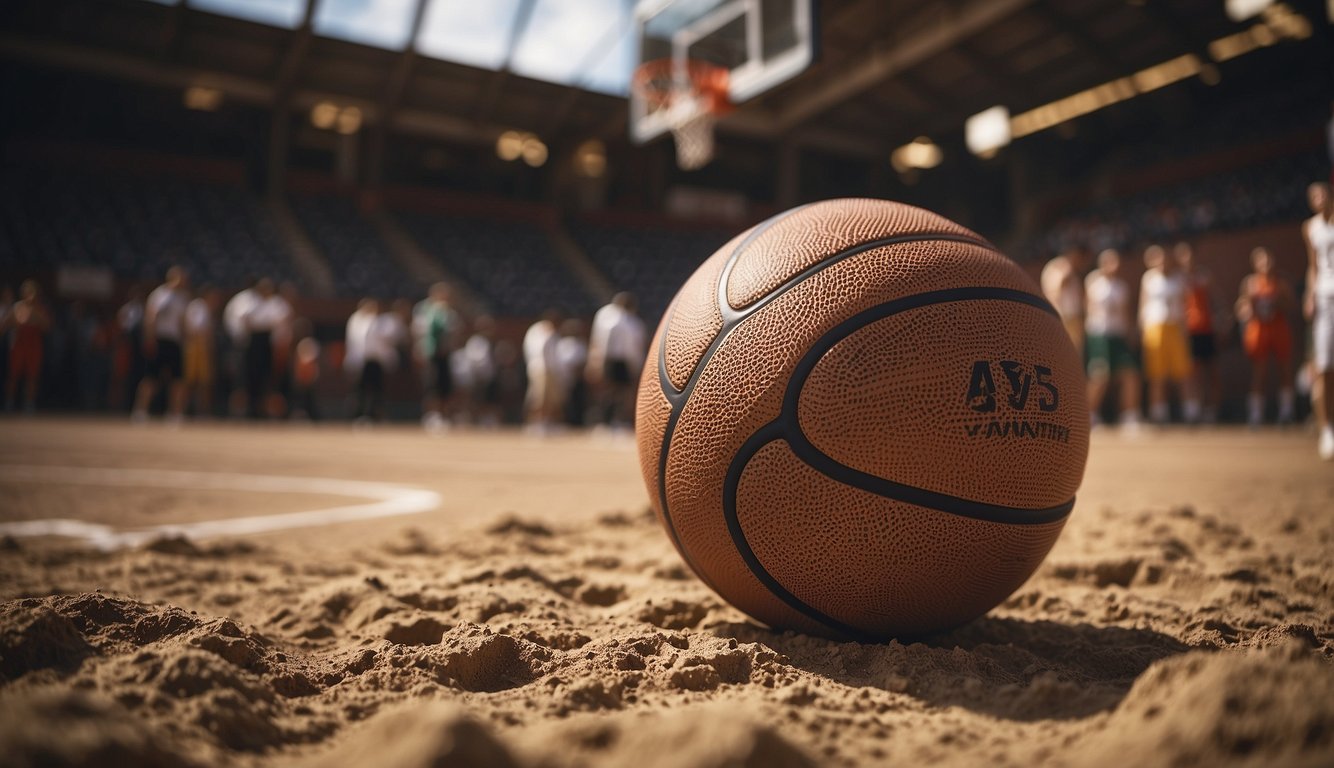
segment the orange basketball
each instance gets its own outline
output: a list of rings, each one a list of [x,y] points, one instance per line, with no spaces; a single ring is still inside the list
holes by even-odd
[[[1081,361],[1055,312],[1025,273],[980,236],[929,211],[891,202],[847,198],[812,204],[780,214],[739,235],[708,259],[679,291],[657,331],[638,392],[637,433],[643,474],[656,511],[681,555],[699,577],[735,606],[770,626],[858,639],[919,635],[959,625],[991,609],[1026,581],[1053,545],[1073,505],[1087,457],[1089,427]]]

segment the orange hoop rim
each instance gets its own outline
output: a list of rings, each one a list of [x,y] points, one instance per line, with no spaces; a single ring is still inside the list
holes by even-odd
[[[675,79],[675,62],[671,57],[645,61],[636,67],[631,84],[632,91],[640,95],[651,108],[659,109],[671,106],[679,91]],[[704,110],[714,114],[721,114],[730,110],[732,106],[728,97],[729,85],[729,69],[704,60],[686,60],[686,71],[689,82],[688,90],[700,98]]]

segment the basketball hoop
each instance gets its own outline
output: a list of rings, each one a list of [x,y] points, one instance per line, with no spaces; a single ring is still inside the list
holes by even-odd
[[[728,94],[728,69],[700,60],[675,61],[669,57],[645,62],[636,68],[631,86],[633,96],[642,103],[646,116],[661,115],[674,136],[678,166],[683,170],[696,170],[711,161],[714,155],[714,129],[718,116],[732,109]]]

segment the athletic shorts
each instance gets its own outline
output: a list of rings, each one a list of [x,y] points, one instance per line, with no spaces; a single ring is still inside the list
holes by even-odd
[[[183,377],[186,384],[192,386],[212,384],[215,376],[213,353],[209,339],[201,337],[195,337],[187,340],[184,351],[184,368]]]
[[[1138,362],[1125,337],[1117,335],[1107,335],[1089,334],[1084,341],[1088,356],[1088,372],[1090,376],[1111,374],[1125,371],[1134,372],[1138,370]]]
[[[1247,356],[1254,362],[1262,362],[1273,359],[1283,364],[1291,360],[1293,343],[1291,331],[1286,321],[1281,318],[1265,322],[1253,320],[1246,324],[1243,337],[1243,343]]]
[[[632,384],[630,369],[629,365],[626,361],[617,359],[606,359],[604,366],[604,374],[605,380],[614,385],[624,386]]]
[[[427,392],[441,399],[447,399],[452,395],[454,388],[454,382],[451,364],[449,356],[434,356],[426,361],[423,367],[423,386]]]
[[[1216,339],[1213,333],[1192,333],[1189,338],[1191,359],[1200,362],[1211,362],[1217,355]]]
[[[1334,370],[1334,295],[1321,296],[1317,294],[1315,313],[1312,320],[1313,352],[1313,359],[1316,371],[1323,372]]]
[[[158,378],[181,379],[183,374],[183,357],[181,345],[178,341],[167,339],[158,339],[156,343],[156,352],[152,357],[146,360],[146,375],[151,378]]]
[[[1146,378],[1152,381],[1184,381],[1191,373],[1191,360],[1185,332],[1181,325],[1170,323],[1161,323],[1146,326],[1143,331],[1143,368]]]

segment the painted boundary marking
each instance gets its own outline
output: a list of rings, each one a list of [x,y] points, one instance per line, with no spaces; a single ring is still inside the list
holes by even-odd
[[[393,484],[309,477],[241,474],[237,473],[139,469],[68,467],[41,465],[0,465],[0,481],[111,487],[163,488],[333,495],[376,500],[368,503],[272,515],[260,515],[182,523],[171,523],[120,531],[109,525],[65,518],[56,518],[0,523],[0,534],[17,537],[60,536],[80,539],[102,550],[141,545],[158,537],[178,535],[193,539],[254,534],[395,516],[417,514],[437,509],[442,500],[437,492]]]

